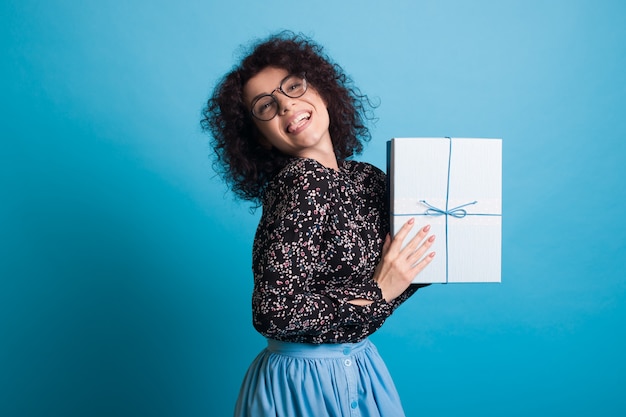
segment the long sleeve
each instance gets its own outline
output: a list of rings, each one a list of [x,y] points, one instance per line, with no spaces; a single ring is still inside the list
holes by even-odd
[[[253,268],[255,279],[253,298],[253,324],[261,334],[274,339],[317,343],[359,340],[375,331],[391,314],[395,308],[415,292],[416,288],[409,289],[406,293],[389,303],[382,299],[382,293],[372,279],[374,269],[379,260],[383,241],[385,209],[382,197],[384,189],[373,188],[372,181],[349,182],[340,175],[309,160],[301,160],[282,173],[269,190],[263,206],[264,211],[255,238],[253,253]],[[348,302],[357,298],[372,300],[369,306],[358,306]],[[379,180],[373,184],[385,184]]]

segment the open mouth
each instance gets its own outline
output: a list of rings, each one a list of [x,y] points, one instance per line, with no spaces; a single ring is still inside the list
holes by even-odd
[[[302,113],[296,116],[289,124],[286,129],[288,133],[292,133],[296,131],[301,127],[310,119],[311,115],[311,113],[307,112],[302,112]]]

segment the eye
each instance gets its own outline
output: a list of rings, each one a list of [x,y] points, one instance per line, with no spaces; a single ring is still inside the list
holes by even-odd
[[[285,93],[290,94],[298,93],[302,91],[303,89],[303,85],[304,85],[302,81],[298,79],[294,80],[290,80],[290,81],[287,85],[285,91]]]
[[[302,85],[302,83],[298,81],[293,82],[288,85],[288,90],[290,91],[294,91],[300,89]]]
[[[275,107],[275,103],[274,99],[270,96],[265,96],[256,101],[254,108],[254,113],[261,116],[271,113]]]

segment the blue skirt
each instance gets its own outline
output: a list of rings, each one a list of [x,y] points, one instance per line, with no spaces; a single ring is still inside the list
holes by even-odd
[[[333,417],[400,417],[405,415],[396,389],[388,371],[376,348],[369,339],[356,343],[315,345],[268,340],[268,346],[256,358],[251,365],[244,379],[236,406],[234,417],[310,417],[328,416]]]

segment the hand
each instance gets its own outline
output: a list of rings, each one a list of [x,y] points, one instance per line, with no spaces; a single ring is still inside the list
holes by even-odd
[[[435,240],[434,234],[425,239],[430,228],[429,224],[424,227],[402,248],[404,240],[414,225],[414,219],[409,219],[401,228],[393,239],[387,234],[383,247],[381,260],[377,266],[373,278],[381,289],[383,297],[387,302],[392,301],[407,289],[416,275],[422,271],[431,261],[435,255],[434,251],[424,256]]]

